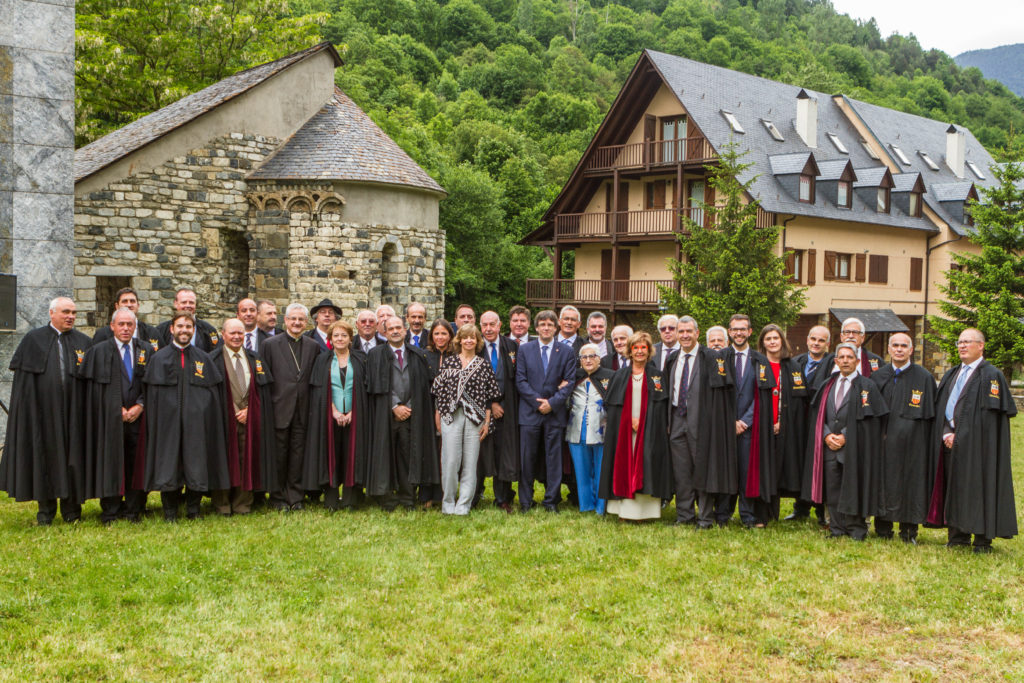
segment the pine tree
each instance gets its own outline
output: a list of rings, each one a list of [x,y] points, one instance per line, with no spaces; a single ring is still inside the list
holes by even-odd
[[[751,164],[741,162],[741,154],[734,142],[721,149],[717,166],[709,167],[709,185],[717,191],[715,204],[700,204],[700,211],[710,220],[694,221],[691,214],[683,217],[684,232],[679,237],[683,260],[669,259],[669,270],[680,287],[681,295],[671,288],[661,288],[662,301],[667,310],[680,315],[691,315],[704,330],[713,325],[724,325],[735,312],[749,315],[754,331],[771,322],[785,327],[794,322],[802,309],[805,300],[804,289],[797,286],[785,272],[785,256],[776,255],[779,226],[757,227],[757,202],[748,200],[752,177],[744,182],[738,178]]]
[[[1000,368],[1007,377],[1024,361],[1024,168],[1019,161],[991,167],[998,184],[981,189],[981,201],[971,203],[969,210],[975,224],[969,239],[981,248],[981,253],[954,252],[953,259],[956,267],[945,272],[947,284],[938,287],[947,298],[938,303],[942,316],[929,316],[930,331],[927,337],[945,351],[951,363],[959,363],[956,344],[960,332],[969,327],[980,329],[986,337],[984,356],[990,362]]]

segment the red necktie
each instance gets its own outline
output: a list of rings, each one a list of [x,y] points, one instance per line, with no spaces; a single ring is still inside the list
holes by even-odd
[[[183,370],[185,366],[185,356],[183,348],[181,351],[181,366]]]
[[[403,364],[402,349],[398,349],[396,350],[397,358],[400,370],[403,369]]]

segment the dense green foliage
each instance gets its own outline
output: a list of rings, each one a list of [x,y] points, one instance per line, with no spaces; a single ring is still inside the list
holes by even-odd
[[[346,62],[337,83],[451,193],[442,206],[441,222],[449,237],[447,287],[449,305],[461,300],[501,310],[524,297],[523,278],[550,275],[550,265],[538,249],[519,247],[515,242],[534,228],[575,165],[643,48],[651,48],[827,92],[842,92],[856,98],[966,126],[999,157],[1011,130],[1024,130],[1024,103],[1000,83],[985,80],[977,69],[962,69],[942,51],[923,51],[914,38],[895,35],[883,39],[874,23],[861,23],[836,12],[826,0],[488,0],[288,0],[293,23],[319,25],[321,35],[338,46]],[[145,84],[102,65],[105,52],[92,53],[79,48],[79,69],[106,74],[107,85],[119,90],[145,90]],[[283,22],[258,38],[276,44],[278,57],[294,48]],[[135,0],[83,0],[78,7],[99,16]],[[94,109],[79,109],[79,131],[93,135],[105,130]],[[109,23],[80,24],[80,30],[107,31],[106,40],[120,41]],[[132,119],[158,103],[121,105],[111,101]],[[212,78],[175,80],[176,86],[194,90]],[[179,42],[210,40],[209,32],[190,31]],[[100,87],[100,78],[79,79],[80,91]],[[171,23],[156,43],[180,38]],[[238,53],[231,65],[257,63],[251,55]],[[181,0],[159,0],[158,6],[188,6]],[[125,41],[123,49],[129,54],[144,47]],[[104,98],[81,92],[83,102]]]
[[[956,56],[955,60],[962,67],[977,67],[988,78],[999,80],[1017,95],[1024,96],[1024,42],[1011,45],[1006,45],[993,48],[968,51]]]
[[[981,247],[981,253],[955,252],[952,258],[959,267],[946,271],[947,285],[938,285],[946,298],[938,303],[943,316],[928,316],[933,332],[928,336],[945,350],[951,363],[959,363],[956,344],[960,332],[969,327],[979,328],[986,336],[985,357],[1008,377],[1024,363],[1024,167],[1019,163],[1009,163],[992,169],[998,184],[982,188],[980,202],[971,202],[970,211],[974,221],[973,242]]]
[[[776,226],[757,228],[757,205],[746,201],[753,178],[744,183],[737,178],[751,164],[743,162],[736,143],[729,143],[719,153],[719,164],[709,168],[709,184],[715,190],[716,204],[699,204],[707,220],[694,221],[692,216],[683,216],[685,235],[678,236],[684,261],[668,259],[669,268],[683,295],[672,289],[660,287],[664,309],[676,314],[693,316],[703,331],[728,319],[735,313],[749,315],[752,329],[758,330],[770,322],[786,327],[797,319],[805,299],[804,291],[785,273],[785,258],[776,255],[780,227]]]

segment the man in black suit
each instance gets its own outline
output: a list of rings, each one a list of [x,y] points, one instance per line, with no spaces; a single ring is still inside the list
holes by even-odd
[[[557,512],[562,480],[562,448],[568,413],[567,402],[573,389],[577,364],[575,353],[569,345],[556,341],[555,334],[558,320],[553,311],[542,311],[535,317],[535,328],[539,335],[539,339],[521,345],[516,360],[516,385],[519,395],[518,419],[520,430],[521,473],[519,487],[520,508],[526,513],[533,505],[534,462],[539,451],[544,453],[545,475],[545,496],[542,504],[550,512]]]
[[[476,316],[472,307],[469,304],[463,303],[458,305],[455,311],[453,326],[455,332],[465,324],[476,324]]]
[[[627,347],[629,338],[633,333],[632,328],[626,325],[617,325],[612,331],[610,336],[613,347],[613,352],[601,359],[601,366],[616,371],[630,364]]]
[[[494,431],[483,441],[478,462],[478,480],[475,504],[483,492],[485,476],[491,476],[495,506],[511,514],[513,496],[512,483],[519,479],[519,431],[517,413],[519,396],[516,387],[516,363],[519,347],[516,343],[500,334],[501,322],[497,312],[487,311],[480,316],[481,333],[484,339],[484,346],[479,354],[490,364],[502,394],[500,398],[491,405],[491,415],[494,421]]]
[[[148,325],[138,318],[139,300],[137,292],[131,286],[118,291],[115,296],[116,304],[115,309],[128,308],[136,317],[136,322],[134,338],[148,342],[155,351],[160,344],[160,334],[156,326]],[[110,326],[103,326],[96,330],[93,339],[93,345],[114,336]]]
[[[593,311],[588,316],[587,320],[588,342],[597,345],[599,355],[602,359],[607,356],[615,354],[615,350],[611,340],[606,338],[607,330],[607,318],[604,313],[597,311]]]
[[[144,458],[138,458],[137,446],[144,407],[144,373],[154,348],[146,341],[135,338],[136,318],[132,310],[124,306],[114,313],[109,328],[113,336],[92,346],[86,353],[78,375],[83,380],[80,406],[85,426],[81,434],[72,434],[73,446],[81,449],[85,484],[84,499],[99,498],[101,509],[101,523],[110,524],[120,518],[138,523],[145,508],[146,498],[143,482]]]
[[[677,316],[671,314],[667,314],[660,317],[657,324],[661,341],[655,344],[652,361],[659,370],[663,371],[672,354],[678,352],[680,347],[678,339],[678,326],[679,320]]]
[[[386,324],[388,319],[397,315],[393,307],[387,304],[381,304],[376,309],[375,314],[377,323],[376,338],[379,344],[383,344],[387,343]]]
[[[352,345],[354,349],[366,354],[371,350],[377,346],[386,343],[377,332],[378,326],[377,317],[373,311],[367,309],[361,311],[357,314],[356,321],[357,336]]]
[[[559,331],[556,337],[555,341],[568,346],[573,350],[574,355],[578,353],[579,349],[587,342],[577,334],[582,322],[580,312],[575,306],[568,305],[563,307],[559,313],[558,322]]]
[[[533,339],[529,334],[530,320],[530,311],[525,306],[519,305],[513,305],[509,311],[509,318],[510,334],[508,338],[519,346]]]
[[[279,510],[301,510],[304,493],[301,482],[308,414],[309,381],[313,365],[321,350],[314,340],[303,334],[308,320],[308,311],[303,304],[293,303],[287,307],[285,317],[286,333],[272,337],[263,346],[263,357],[274,380],[271,387],[276,435],[276,490],[270,492],[270,505]]]
[[[262,348],[262,343],[271,337],[285,330],[277,326],[277,313],[276,304],[269,300],[261,299],[256,302],[257,310],[257,330],[258,344],[257,349]]]
[[[808,352],[797,356],[794,360],[801,369],[805,384],[809,390],[809,395],[813,397],[814,393],[829,379],[834,363],[834,355],[829,351],[830,333],[827,327],[818,325],[811,328],[807,337],[807,344]],[[793,513],[785,517],[785,521],[796,521],[807,519],[813,506],[819,525],[824,527],[827,523],[823,504],[813,504],[810,500],[797,497],[794,503]]]
[[[243,348],[254,353],[259,353],[260,341],[259,328],[257,323],[258,319],[258,305],[252,298],[244,298],[237,303],[236,307],[237,319],[243,323]]]
[[[426,309],[422,304],[415,302],[410,302],[406,307],[406,321],[408,329],[406,341],[424,350],[427,345],[426,314]]]
[[[331,349],[330,342],[327,335],[327,331],[331,324],[342,317],[342,310],[338,307],[334,305],[330,299],[323,299],[319,304],[311,309],[310,315],[314,323],[314,328],[305,334],[315,341],[322,351],[327,351]]]
[[[736,458],[740,482],[746,482],[751,445],[751,428],[754,422],[755,370],[752,359],[756,354],[764,365],[768,362],[747,343],[752,332],[749,317],[743,314],[734,314],[729,321],[728,334],[732,342],[725,352],[728,365],[733,369],[736,400],[735,428],[736,438]],[[716,522],[721,526],[725,526],[731,517],[738,500],[740,519],[747,528],[762,525],[767,518],[768,511],[760,509],[760,501],[748,499],[743,493],[742,485],[737,496],[722,496],[716,503]]]
[[[196,292],[191,287],[181,287],[176,292],[173,304],[175,311],[181,313],[188,313],[195,321],[194,331],[191,344],[205,353],[210,353],[220,342],[219,334],[214,326],[204,320],[199,319],[196,314],[197,304]],[[158,327],[162,347],[171,344],[173,340],[171,330],[173,319],[162,322]]]

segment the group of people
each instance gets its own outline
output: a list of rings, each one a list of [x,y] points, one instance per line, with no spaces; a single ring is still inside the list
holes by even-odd
[[[753,347],[750,319],[741,313],[706,331],[703,346],[695,319],[664,314],[657,322],[658,340],[622,324],[608,331],[607,316],[595,310],[584,322],[576,307],[536,313],[514,305],[504,334],[499,313],[458,306],[453,323],[441,317],[427,325],[425,306],[410,302],[401,316],[389,305],[358,312],[353,326],[327,298],[309,310],[301,302],[288,305],[280,329],[274,302],[243,299],[219,328],[196,317],[196,293],[186,286],[176,292],[173,317],[154,328],[138,319],[138,293],[121,289],[110,324],[91,338],[74,329],[76,304],[65,297],[50,302],[50,324],[28,332],[13,356],[14,386],[0,473],[0,488],[18,501],[37,500],[39,525],[51,524],[59,510],[65,522],[80,519],[82,500],[99,498],[103,523],[141,519],[149,491],[160,491],[164,519],[199,516],[204,494],[219,515],[246,514],[259,505],[290,512],[316,499],[332,510],[372,504],[387,510],[439,507],[443,514],[465,515],[480,502],[486,478],[491,478],[495,506],[509,513],[535,508],[534,482],[544,485],[540,507],[557,514],[566,488],[571,506],[634,521],[658,519],[674,499],[674,523],[703,529],[727,525],[737,512],[742,525],[759,529],[779,519],[781,498],[794,498],[792,521],[814,516],[832,537],[866,538],[870,517],[879,536],[915,544],[920,525],[948,528],[948,544],[988,553],[993,539],[1017,533],[1010,463],[1009,419],[1017,412],[1003,373],[983,359],[985,336],[977,329],[963,330],[958,345],[961,361],[937,385],[929,372],[913,361],[913,339],[900,332],[888,338],[889,363],[864,348],[865,326],[856,318],[843,321],[840,343],[832,350],[827,327],[811,328],[805,353],[794,357],[781,327],[765,324]]]

